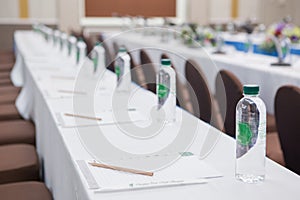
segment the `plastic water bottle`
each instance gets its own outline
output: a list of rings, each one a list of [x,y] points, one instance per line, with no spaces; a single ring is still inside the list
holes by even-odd
[[[58,51],[56,52],[60,51],[60,38],[61,32],[59,30],[55,30],[53,35],[54,43],[53,44],[55,51]]]
[[[266,144],[266,110],[264,102],[258,97],[259,93],[259,86],[255,85],[245,85],[243,88],[244,92],[244,96],[238,103],[236,109],[236,170],[235,175],[238,180],[249,183],[254,183],[262,181],[265,179],[265,166]]]
[[[77,48],[76,46],[77,40],[74,36],[70,36],[68,39],[68,55],[70,59],[71,63],[76,64],[76,54]]]
[[[62,51],[62,55],[64,56],[68,56],[68,50],[69,46],[68,48],[69,44],[68,41],[68,37],[66,33],[62,32],[60,36],[60,50]]]
[[[157,74],[157,86],[158,108],[158,118],[161,122],[161,119],[167,123],[171,123],[176,121],[176,76],[175,72],[171,66],[171,62],[170,59],[162,59],[161,62],[161,67]]]
[[[44,35],[45,33],[45,38],[48,43],[48,44],[52,45],[53,43],[53,30],[50,28],[46,27],[43,29]]]
[[[106,68],[105,63],[105,50],[100,42],[97,42],[93,49],[91,53],[91,57],[93,62],[93,72],[95,76],[97,76],[103,72]]]
[[[117,86],[116,91],[119,92],[130,92],[131,86],[131,81],[130,62],[130,57],[127,53],[125,48],[124,47],[120,47],[117,55],[114,67],[115,67],[115,71],[117,78]]]
[[[76,62],[77,66],[81,66],[79,65],[83,64],[84,60],[86,57],[87,46],[86,45],[82,38],[80,38],[77,43],[76,46]]]

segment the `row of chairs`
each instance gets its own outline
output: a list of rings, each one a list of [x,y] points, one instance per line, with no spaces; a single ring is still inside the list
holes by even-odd
[[[52,199],[51,193],[47,188],[44,183],[40,182],[40,166],[38,156],[35,147],[35,128],[33,123],[29,121],[25,121],[18,112],[17,108],[15,106],[15,101],[21,89],[13,86],[10,77],[10,72],[14,63],[14,56],[13,52],[1,52],[0,55],[0,161],[0,198],[4,200],[10,200],[14,199],[25,200],[38,200],[42,199],[45,200]]]
[[[215,81],[215,94],[212,94],[208,87],[206,78],[203,73],[200,66],[194,61],[189,59],[185,65],[185,77],[188,84],[184,84],[177,78],[176,84],[177,90],[177,104],[197,117],[208,123],[232,137],[235,138],[235,109],[237,102],[243,97],[242,85],[238,78],[231,72],[227,70],[220,70],[217,75]],[[297,132],[297,115],[300,111],[299,104],[299,88],[294,86],[284,86],[277,91],[275,102],[275,116],[267,113],[267,156],[278,163],[300,174],[300,150],[296,149],[296,145],[300,140],[300,136]],[[149,91],[156,93],[156,71],[153,63],[145,50],[141,49],[139,53],[141,63],[138,65],[131,58],[131,72],[132,80]],[[114,67],[113,62],[119,48],[118,43],[113,43],[113,54],[101,33],[97,39],[104,45],[106,56],[106,63],[109,70],[114,71]],[[85,38],[86,42],[91,44],[88,46],[93,46],[90,38]],[[166,54],[162,54],[160,58],[169,58]],[[132,51],[128,53],[132,58]],[[172,63],[173,68],[176,69]]]
[[[177,105],[185,109],[197,117],[222,131],[232,137],[235,137],[235,110],[237,102],[241,99],[243,95],[242,84],[238,78],[231,72],[227,70],[220,70],[215,80],[215,94],[212,94],[208,86],[206,78],[199,65],[194,60],[188,59],[185,63],[185,72],[186,84],[183,84],[177,77]],[[267,114],[267,156],[273,160],[299,174],[300,174],[300,151],[296,146],[300,141],[300,134],[297,134],[298,130],[297,115],[300,111],[300,88],[288,85],[279,89],[276,95],[275,102],[275,115]],[[139,53],[141,62],[139,66],[132,60],[131,67],[135,70],[131,70],[133,81],[156,94],[156,69],[153,62],[145,50],[141,49]],[[117,51],[118,46],[115,42],[113,45],[115,54],[110,53],[110,49],[101,36],[100,39],[106,51],[109,69],[113,72],[113,61]],[[160,58],[169,58],[166,54],[162,54]],[[132,52],[128,53],[132,57]],[[172,67],[176,70],[172,63]]]

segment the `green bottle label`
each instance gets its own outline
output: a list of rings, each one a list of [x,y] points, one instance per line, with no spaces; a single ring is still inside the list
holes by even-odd
[[[80,49],[78,48],[77,47],[76,58],[76,62],[78,65],[79,61],[80,53]]]
[[[119,66],[115,66],[115,72],[119,80],[120,76],[120,72],[121,74],[120,67]]]
[[[239,122],[238,125],[238,130],[239,132],[237,140],[238,140],[239,144],[240,144],[244,146],[249,145],[251,142],[251,140],[253,136],[252,132],[248,123]]]
[[[97,57],[96,56],[93,60],[94,70],[95,73],[97,71],[98,61]]]
[[[158,97],[161,98],[165,98],[167,96],[168,92],[168,88],[163,84],[158,84]]]
[[[71,43],[68,43],[68,54],[70,57],[71,51]]]
[[[249,42],[246,42],[245,45],[245,51],[249,51],[250,46]]]

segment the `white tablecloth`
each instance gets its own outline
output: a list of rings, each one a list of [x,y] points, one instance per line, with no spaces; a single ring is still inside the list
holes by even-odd
[[[67,200],[82,199],[130,199],[134,200],[147,199],[224,199],[284,199],[288,195],[290,199],[298,199],[300,195],[299,187],[300,179],[297,175],[268,159],[266,163],[266,179],[264,183],[256,184],[246,184],[236,180],[234,176],[235,152],[234,140],[216,129],[177,108],[177,113],[188,118],[190,123],[194,123],[197,135],[188,151],[201,156],[206,163],[210,164],[223,174],[222,178],[210,180],[208,184],[129,191],[106,193],[96,193],[88,187],[86,180],[76,164],[76,160],[90,160],[95,157],[83,143],[84,137],[89,137],[88,134],[94,134],[94,127],[64,128],[57,121],[57,112],[73,112],[73,98],[49,96],[49,91],[54,91],[58,88],[63,89],[71,89],[76,80],[61,80],[56,76],[73,76],[77,70],[71,66],[61,66],[57,60],[64,63],[63,58],[53,52],[41,61],[24,59],[23,65],[21,66],[24,79],[22,92],[17,100],[17,105],[21,114],[27,118],[32,118],[36,126],[36,136],[37,150],[41,160],[44,171],[45,182],[52,192],[55,199]],[[151,149],[151,144],[160,146],[169,138],[159,139],[160,136],[154,137],[141,143],[130,137],[126,137],[116,125],[101,126],[104,135],[118,146],[130,151],[147,151]],[[47,46],[45,42],[36,40],[36,33],[28,32],[17,32],[15,36],[16,46],[24,47],[23,52],[32,52],[33,46],[38,49]],[[155,102],[155,96],[149,92],[139,88],[132,99],[130,105],[142,110],[143,113],[149,113]],[[115,84],[115,76],[110,72],[105,72],[104,82],[108,87]],[[180,125],[178,123],[166,128],[162,131],[167,134],[175,132]],[[103,94],[100,94],[96,102],[97,106],[101,107]],[[217,138],[217,142],[210,153],[209,144]],[[186,128],[186,133],[188,134],[190,128]],[[47,53],[52,50],[47,47]],[[98,146],[99,151],[104,147]],[[86,85],[90,84],[87,79]],[[23,56],[21,51],[17,52]]]
[[[238,77],[243,84],[258,84],[260,87],[260,97],[264,100],[268,113],[274,113],[274,99],[276,92],[281,86],[289,84],[295,85],[300,87],[300,60],[298,56],[293,57],[293,67],[271,67],[270,63],[277,62],[277,58],[273,57],[256,54],[250,54],[250,55],[230,49],[227,49],[227,55],[216,55],[211,53],[215,50],[211,48],[202,49],[200,48],[189,48],[183,45],[178,41],[172,40],[166,43],[161,41],[159,36],[144,36],[144,35],[131,32],[124,32],[124,33],[115,35],[112,39],[108,38],[107,42],[115,42],[121,45],[125,45],[129,51],[133,51],[133,57],[136,62],[140,63],[139,53],[140,49],[146,49],[152,61],[159,64],[161,54],[166,53],[171,59],[178,73],[183,77],[185,76],[184,67],[186,59],[193,59],[199,64],[207,79],[210,88],[213,94],[215,90],[215,81],[218,70],[225,69],[231,71]],[[184,82],[186,80],[180,79]]]

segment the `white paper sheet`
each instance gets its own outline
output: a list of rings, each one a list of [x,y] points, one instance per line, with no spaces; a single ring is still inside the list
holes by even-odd
[[[154,171],[154,175],[152,177],[150,176],[140,175],[107,169],[96,167],[91,166],[88,161],[86,161],[87,165],[100,187],[100,189],[95,192],[106,192],[124,190],[128,190],[141,189],[163,187],[184,185],[191,184],[201,184],[205,183],[211,178],[217,178],[223,175],[215,169],[204,161],[199,159],[197,155],[189,156],[182,157],[177,161],[171,165],[163,169],[158,171]]]
[[[95,116],[91,115],[81,114],[75,113],[78,115],[86,116],[91,117],[101,118],[101,120],[91,119],[79,118],[81,117],[66,116],[66,113],[75,114],[71,112],[66,112],[58,113],[57,116],[57,121],[65,128],[78,127],[83,126],[87,126],[106,125],[120,123],[129,123],[148,120],[147,119],[142,113],[137,110],[133,108],[132,108],[125,111],[126,112],[127,112],[129,117],[120,117],[120,115],[118,115],[118,112],[112,112],[112,110],[108,110],[101,112],[97,113]]]

